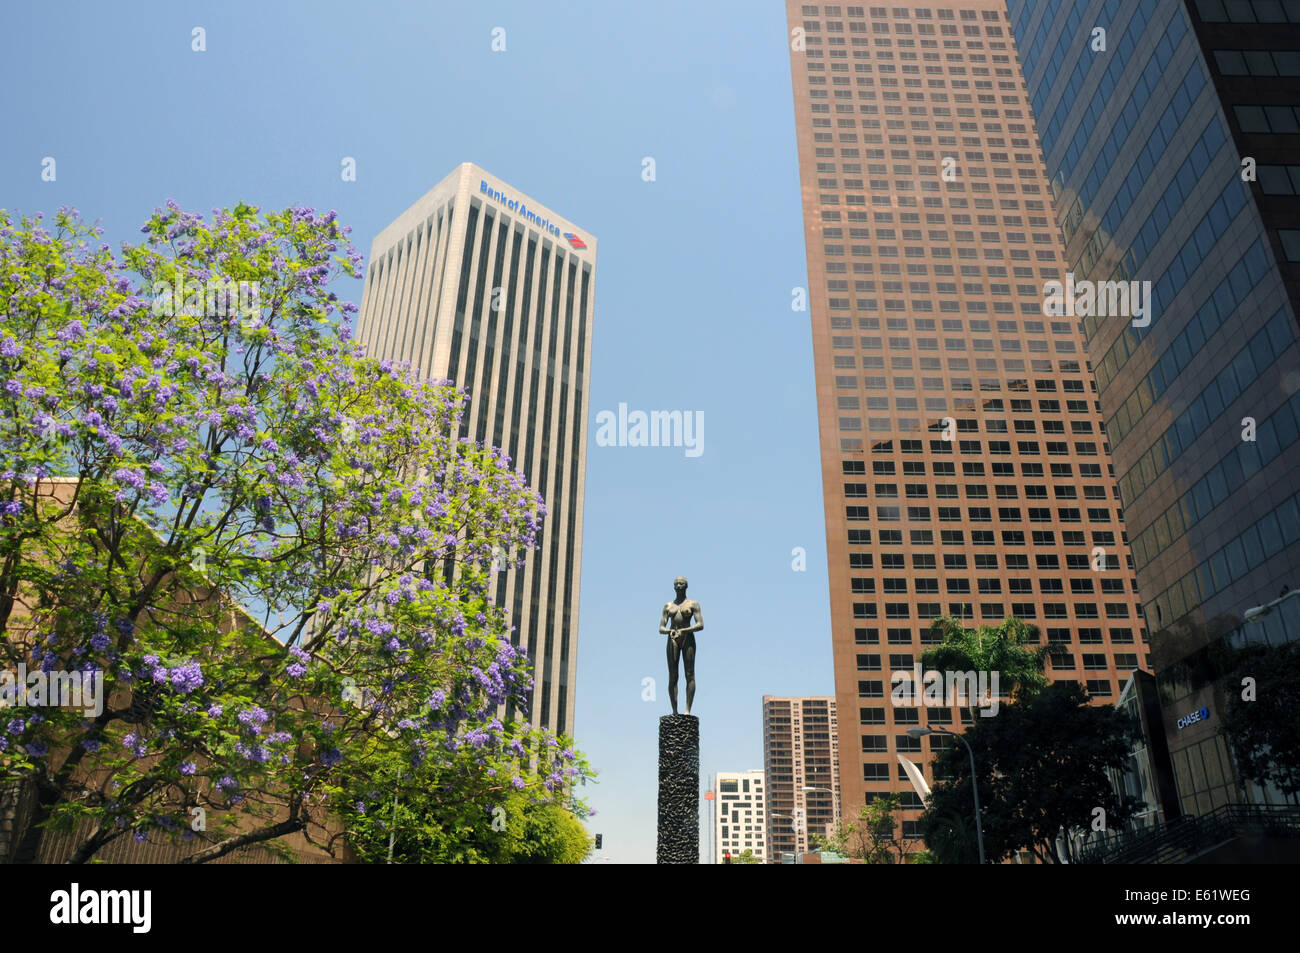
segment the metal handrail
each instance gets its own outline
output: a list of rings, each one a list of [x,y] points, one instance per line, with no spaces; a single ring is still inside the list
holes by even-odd
[[[1200,816],[1185,816],[1142,830],[1122,833],[1106,843],[1084,848],[1076,857],[1075,863],[1088,864],[1169,863],[1253,830],[1261,829],[1271,836],[1300,836],[1300,808],[1284,805],[1226,804]]]

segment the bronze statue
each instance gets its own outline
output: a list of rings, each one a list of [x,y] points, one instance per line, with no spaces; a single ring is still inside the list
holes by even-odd
[[[661,617],[659,632],[668,636],[667,647],[667,659],[669,671],[669,693],[673,714],[677,714],[678,658],[683,660],[686,678],[686,715],[690,714],[695,692],[694,664],[696,647],[694,634],[703,628],[702,610],[697,602],[686,598],[687,584],[686,577],[680,576],[673,581],[677,599],[665,604]]]

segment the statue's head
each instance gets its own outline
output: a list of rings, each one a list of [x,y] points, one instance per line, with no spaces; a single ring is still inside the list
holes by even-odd
[[[674,581],[674,590],[680,594],[685,593],[688,585],[686,577],[682,576],[678,576]]]

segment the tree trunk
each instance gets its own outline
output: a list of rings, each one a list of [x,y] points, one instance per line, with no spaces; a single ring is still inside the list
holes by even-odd
[[[230,837],[180,860],[179,864],[198,864],[219,858],[243,846],[250,844],[259,843],[301,830],[305,827],[305,820],[297,818],[290,819],[268,827]]]

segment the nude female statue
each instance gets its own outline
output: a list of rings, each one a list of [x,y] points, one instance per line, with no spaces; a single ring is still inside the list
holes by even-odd
[[[673,581],[677,599],[665,604],[661,617],[659,632],[668,636],[667,647],[667,659],[669,671],[669,693],[673,714],[677,713],[678,657],[683,660],[686,678],[686,715],[690,714],[695,692],[694,664],[696,647],[694,634],[703,628],[702,610],[697,602],[686,598],[687,582],[685,577],[679,576]]]

